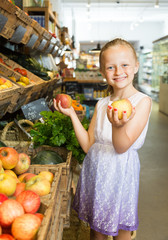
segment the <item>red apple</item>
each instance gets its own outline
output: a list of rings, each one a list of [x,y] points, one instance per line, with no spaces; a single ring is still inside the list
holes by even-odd
[[[13,199],[9,199],[5,201],[0,205],[0,225],[3,227],[7,227],[11,225],[15,218],[24,214],[24,210],[21,204],[17,201]]]
[[[27,185],[23,182],[19,183],[17,183],[15,193],[14,192],[13,196],[17,197],[19,194],[25,190],[25,185]]]
[[[24,177],[29,174],[31,174],[27,172],[25,173],[24,173],[18,176],[18,178],[20,182],[23,182]]]
[[[19,153],[19,159],[16,166],[15,166],[14,170],[16,174],[21,174],[26,172],[29,168],[31,161],[29,156],[25,153]]]
[[[36,216],[33,214],[27,213],[23,215],[16,218],[12,224],[12,228],[11,229],[13,237],[19,240],[29,240],[34,239],[35,236],[40,226],[41,222],[41,220]]]
[[[66,94],[57,94],[55,98],[57,103],[60,101],[61,102],[61,106],[64,108],[70,108],[72,104],[72,100],[71,96],[70,96]]]
[[[8,234],[3,234],[1,235],[0,236],[0,240],[15,240],[15,239],[12,235]]]
[[[2,203],[3,202],[9,198],[5,195],[6,194],[0,193],[0,206]]]
[[[111,105],[113,108],[113,112],[115,107],[118,111],[118,118],[121,119],[122,119],[123,115],[123,111],[126,111],[127,115],[127,118],[129,118],[132,112],[132,105],[130,101],[128,100],[130,99],[120,99],[122,100],[117,100],[112,103]]]
[[[18,153],[14,148],[10,147],[3,147],[0,151],[0,160],[2,161],[2,165],[4,169],[11,169],[15,167],[17,163],[19,158],[19,154]]]
[[[12,196],[14,193],[16,189],[16,183],[17,185],[15,178],[5,173],[1,173],[0,176],[0,192],[8,196]]]
[[[32,177],[29,181],[26,182],[26,190],[30,190],[36,193],[40,196],[46,195],[50,192],[51,188],[51,185],[49,181],[37,175],[37,176]]]
[[[30,173],[28,174],[23,178],[23,182],[25,182],[25,183],[31,179],[32,177],[36,176],[36,174]]]
[[[54,175],[52,172],[48,171],[41,171],[38,175],[45,178],[47,180],[51,183],[52,183]]]
[[[34,192],[29,190],[25,190],[16,197],[16,200],[23,206],[25,213],[36,213],[38,210],[40,206],[40,196]]]
[[[44,214],[40,213],[35,213],[36,216],[40,218],[41,221],[41,223],[44,217]]]

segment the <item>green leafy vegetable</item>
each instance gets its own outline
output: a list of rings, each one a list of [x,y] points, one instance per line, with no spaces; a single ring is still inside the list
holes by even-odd
[[[79,163],[82,163],[85,156],[85,154],[78,142],[70,118],[62,114],[57,111],[52,112],[50,111],[44,111],[40,113],[43,117],[44,123],[39,122],[35,123],[33,128],[30,132],[31,136],[33,137],[33,141],[35,146],[46,145],[53,146],[51,147],[57,146],[61,146],[65,147],[72,152],[73,155]],[[89,125],[89,120],[85,117],[82,122],[82,124],[86,130],[88,129]]]

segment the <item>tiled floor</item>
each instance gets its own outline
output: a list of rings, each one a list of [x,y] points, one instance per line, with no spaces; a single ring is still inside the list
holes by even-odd
[[[143,147],[139,152],[140,159],[141,165],[140,186],[139,201],[139,219],[140,223],[139,228],[137,232],[136,240],[168,240],[168,116],[165,115],[159,112],[159,107],[157,102],[153,102],[153,106],[150,120],[149,124],[149,128],[147,136],[145,143]],[[63,240],[89,240],[89,228],[85,226],[82,222],[78,220],[76,213],[72,210],[71,219],[71,226],[69,229],[65,229],[63,235]]]

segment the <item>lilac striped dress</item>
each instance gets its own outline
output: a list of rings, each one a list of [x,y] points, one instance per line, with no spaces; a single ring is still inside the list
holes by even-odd
[[[73,203],[73,207],[78,213],[79,218],[84,221],[89,223],[90,227],[95,230],[104,234],[114,236],[118,235],[118,229],[133,231],[138,228],[138,203],[139,181],[140,164],[137,150],[143,146],[148,126],[148,122],[141,134],[131,147],[124,153],[118,154],[115,150],[112,143],[112,129],[111,124],[108,120],[106,112],[110,100],[110,96],[102,99],[98,103],[97,118],[95,130],[95,142],[89,150],[84,160]],[[129,99],[134,107],[146,95],[140,92],[138,92],[129,98]]]

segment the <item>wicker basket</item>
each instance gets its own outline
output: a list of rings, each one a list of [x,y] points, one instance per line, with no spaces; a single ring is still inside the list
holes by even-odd
[[[29,146],[31,143],[31,141],[25,133],[18,128],[14,122],[13,120],[12,122],[8,123],[4,128],[1,133],[1,134],[0,138],[2,142],[4,142],[7,146],[12,147],[20,146],[21,147]],[[25,129],[28,133],[33,126],[33,123],[30,121],[26,119],[23,119],[18,121],[21,125],[28,125],[28,127],[25,127]]]

